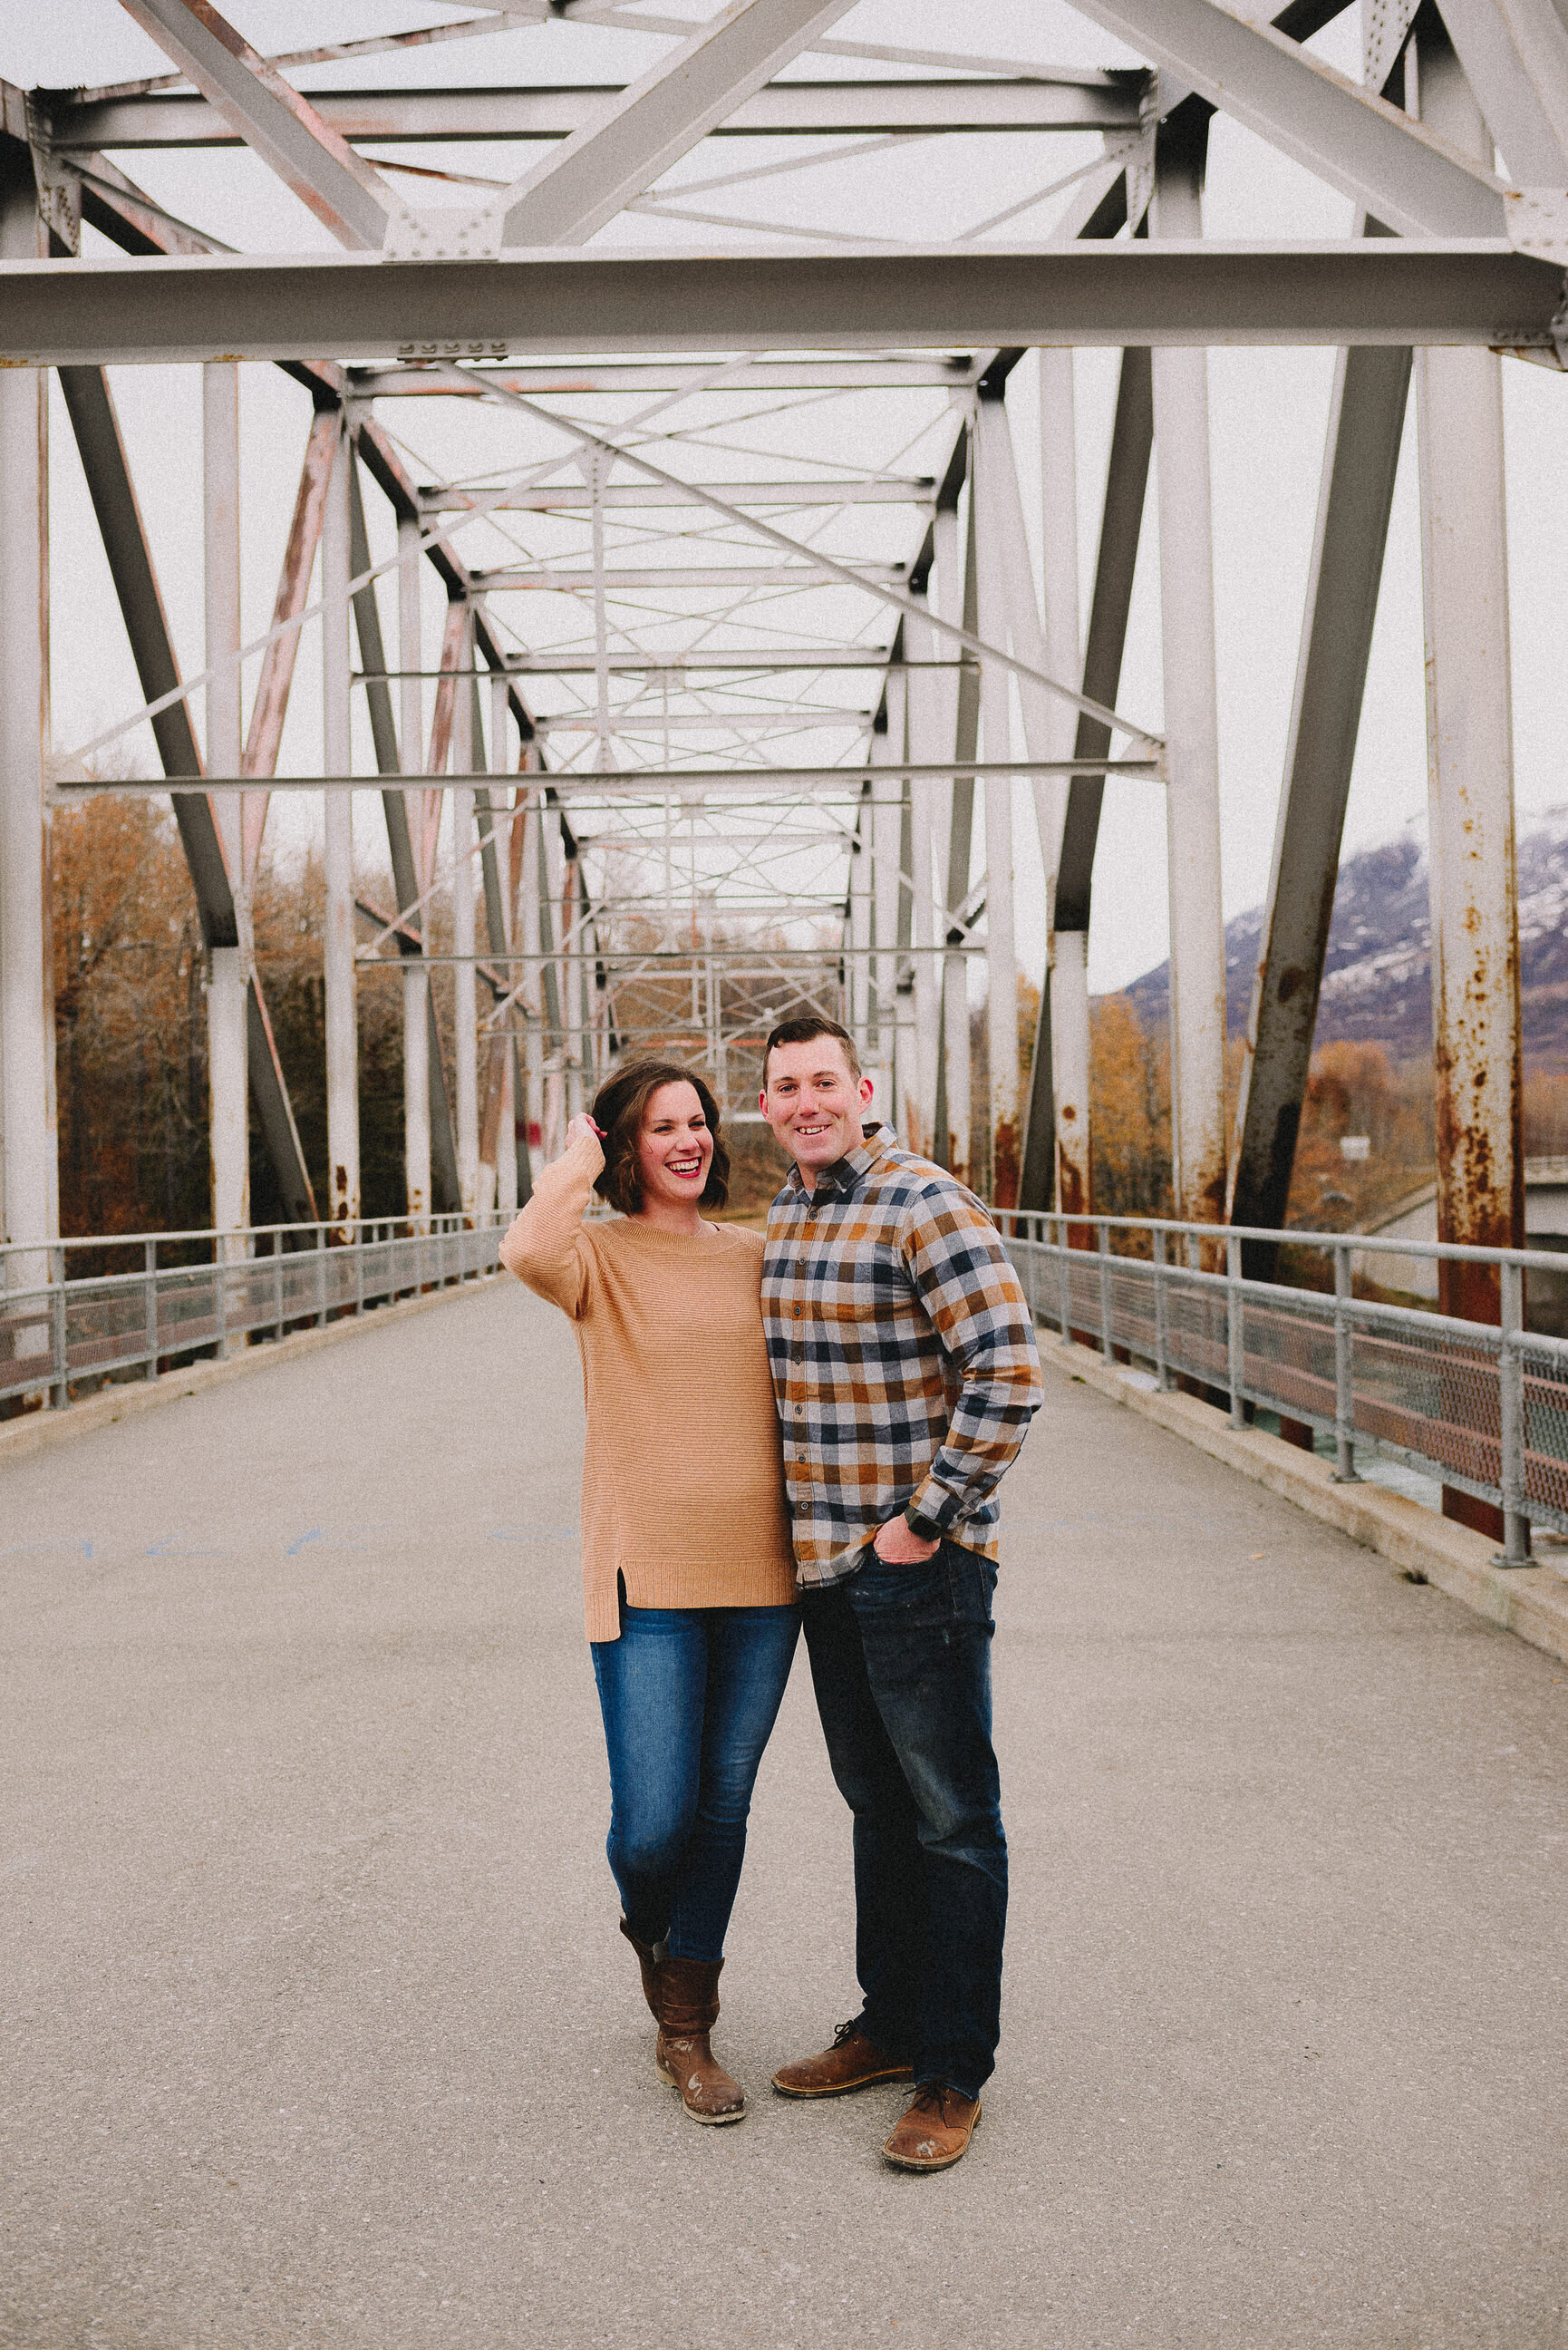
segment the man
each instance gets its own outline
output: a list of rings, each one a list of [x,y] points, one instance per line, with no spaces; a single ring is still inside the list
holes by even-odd
[[[1043,1392],[1031,1314],[994,1225],[964,1186],[863,1118],[873,1094],[846,1029],[815,1015],[775,1026],[765,1051],[761,1111],[794,1165],[768,1216],[763,1282],[763,1315],[779,1409],[808,1654],[834,1778],[854,1815],[857,1970],[864,2005],[826,2052],[780,2069],[773,2086],[787,2097],[832,2097],[882,2081],[912,2080],[914,2098],[882,2149],[895,2168],[945,2169],[967,2152],[997,2043],[1008,1869],[991,1726],[990,1653],[999,1480],[1019,1450]]]

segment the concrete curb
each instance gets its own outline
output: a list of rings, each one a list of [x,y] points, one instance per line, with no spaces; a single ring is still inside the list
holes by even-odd
[[[153,1380],[113,1385],[60,1411],[44,1409],[0,1427],[0,1466],[172,1402],[198,1395],[268,1367],[297,1359],[377,1327],[400,1321],[511,1277],[500,1271],[415,1297],[401,1300],[253,1347],[245,1347],[223,1361],[209,1360],[185,1365]]]
[[[1038,1333],[1042,1363],[1171,1432],[1386,1558],[1413,1578],[1424,1579],[1482,1616],[1560,1659],[1568,1660],[1568,1581],[1552,1566],[1501,1570],[1492,1564],[1496,1546],[1490,1539],[1443,1519],[1410,1498],[1370,1483],[1334,1483],[1330,1463],[1259,1430],[1232,1429],[1225,1413],[1189,1395],[1147,1390],[1121,1366],[1107,1366],[1099,1353]]]

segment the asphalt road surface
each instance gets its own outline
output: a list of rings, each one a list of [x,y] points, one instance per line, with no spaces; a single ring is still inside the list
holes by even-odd
[[[855,2011],[847,1820],[828,1776],[802,1659],[760,1781],[716,2043],[753,2098],[738,2128],[695,2128],[661,2085],[602,1851],[607,1787],[577,1586],[580,1393],[571,1334],[549,1309],[507,1284],[0,1471],[0,2343],[25,2350],[701,2350],[1090,2349],[1120,2345],[1258,2350],[1560,2350],[1568,2338],[1567,1670],[1059,1374],[1010,1484],[995,1666],[1013,1885],[1002,2057],[971,2158],[939,2178],[894,2175],[877,2158],[897,2091],[809,2107],[773,2098],[767,2076]]]

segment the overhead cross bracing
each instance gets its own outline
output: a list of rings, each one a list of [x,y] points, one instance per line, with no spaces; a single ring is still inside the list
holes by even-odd
[[[1559,370],[1568,348],[1568,39],[1549,0],[1378,10],[1358,50],[1334,0],[1290,0],[1269,25],[1199,0],[1087,0],[1033,57],[975,15],[958,48],[930,49],[894,0],[691,0],[690,13],[515,0],[400,36],[392,8],[322,24],[311,50],[269,59],[264,10],[94,0],[49,34],[48,68],[1,91],[0,402],[6,610],[41,613],[0,645],[7,764],[0,938],[7,1233],[47,1243],[54,1230],[42,892],[45,749],[57,790],[150,739],[180,816],[209,959],[216,1222],[243,1226],[244,1087],[269,1093],[268,1149],[309,1190],[246,938],[272,797],[320,796],[327,882],[328,1217],[357,1205],[356,987],[402,988],[410,1209],[506,1201],[529,1174],[497,1138],[559,1124],[616,1054],[659,1027],[714,1060],[741,1104],[763,1017],[809,999],[850,1019],[901,1129],[1007,1200],[1089,1204],[1087,939],[1103,795],[1130,794],[1166,833],[1173,947],[1174,1204],[1194,1219],[1282,1213],[1401,431],[1413,405],[1421,449],[1433,761],[1444,1236],[1517,1240],[1517,1099],[1499,349]],[[1207,342],[1336,345],[1339,361],[1251,1045],[1227,1139]],[[139,694],[41,735],[47,577],[67,642],[69,566],[46,567],[36,369],[59,375],[135,659]],[[107,367],[202,369],[204,627],[171,619]],[[236,359],[280,369],[307,393],[286,552],[265,627],[235,597]],[[1342,203],[1344,234],[1292,237],[1286,201],[1243,239],[1211,235],[1203,182],[1215,109]],[[1158,547],[1164,715],[1121,703],[1135,575]],[[1106,478],[1077,478],[1075,345],[1119,351]],[[1042,1011],[1020,1066],[1014,980],[1025,938]],[[721,976],[769,960],[789,981],[742,994]],[[680,1017],[644,981],[682,959]],[[455,1044],[431,1011],[452,972]],[[356,877],[372,840],[390,879]]]

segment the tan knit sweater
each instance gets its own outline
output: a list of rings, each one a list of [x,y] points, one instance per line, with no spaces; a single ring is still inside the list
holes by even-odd
[[[593,1137],[581,1137],[537,1179],[532,1197],[504,1241],[502,1260],[531,1289],[564,1310],[575,1324],[582,1359],[587,1419],[582,1508],[586,1622],[591,1642],[618,1638],[618,1573],[629,1605],[650,1607],[775,1607],[794,1602],[796,1584],[784,1488],[779,1427],[760,1313],[761,1236],[735,1226],[708,1227],[689,1239],[635,1220],[582,1222],[602,1153]]]

